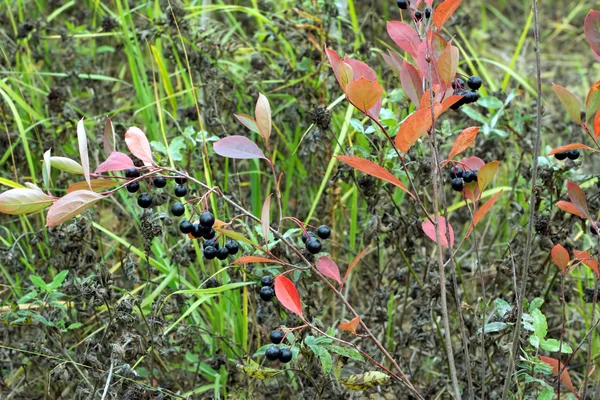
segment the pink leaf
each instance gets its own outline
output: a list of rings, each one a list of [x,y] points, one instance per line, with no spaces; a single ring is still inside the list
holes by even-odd
[[[93,191],[83,190],[78,190],[70,193],[61,198],[49,208],[47,215],[47,221],[46,226],[51,227],[56,226],[82,213],[98,201],[106,197]]]
[[[117,149],[115,144],[116,140],[115,136],[116,137],[113,125],[111,119],[107,117],[105,124],[104,130],[103,141],[103,146],[104,152],[107,157]]]
[[[153,163],[152,154],[151,150],[150,145],[146,136],[139,128],[135,127],[130,127],[127,131],[125,135],[125,140],[128,148],[133,155],[139,159],[144,162],[145,165],[152,165]]]
[[[234,135],[223,138],[213,144],[213,148],[216,153],[224,157],[239,159],[253,159],[262,158],[266,159],[262,151],[254,142],[243,136]]]
[[[303,318],[301,301],[299,295],[295,286],[293,282],[284,276],[280,275],[276,275],[275,280],[274,287],[276,296],[279,301],[286,309]]]
[[[588,209],[586,196],[582,189],[576,184],[572,182],[567,182],[567,192],[572,204],[576,207],[579,212],[584,215],[587,219],[591,219]]]
[[[260,134],[265,142],[267,142],[271,134],[272,125],[271,118],[271,108],[268,99],[261,93],[259,93],[259,97],[256,104],[255,111],[255,117],[257,126],[259,130]]]
[[[99,165],[95,171],[95,173],[100,173],[112,171],[118,171],[127,169],[133,167],[135,167],[133,162],[130,157],[123,153],[114,151],[109,156],[104,162]]]
[[[405,61],[404,61],[400,70],[400,79],[402,88],[414,104],[417,109],[419,108],[419,101],[423,94],[423,87],[422,78],[418,70],[412,65]]]
[[[56,200],[54,198],[47,195],[38,188],[34,189],[28,188],[16,188],[0,193],[0,213],[15,215],[26,214],[32,213],[43,209],[47,207]]]
[[[340,69],[342,61],[339,55],[335,51],[330,49],[326,45],[324,46],[326,55],[331,65],[337,80],[343,90],[345,90],[345,84],[342,84],[340,73]]]
[[[459,165],[460,165],[465,168],[462,169],[469,169],[472,171],[479,169],[485,165],[485,162],[481,159],[478,157],[474,156],[472,157],[464,158],[460,161]]]
[[[441,245],[446,248],[453,247],[454,243],[454,232],[452,226],[448,224],[449,228],[450,246],[448,246],[448,241],[446,235],[446,218],[439,216],[437,224],[439,228],[440,240]],[[431,240],[436,241],[436,228],[432,222],[427,218],[422,224],[422,230]]]
[[[259,133],[259,130],[256,121],[250,116],[246,114],[234,114],[234,115],[239,121],[241,123],[253,132],[255,133]]]
[[[341,281],[339,269],[336,263],[327,256],[323,256],[316,260],[316,266],[319,271],[324,275],[336,281],[341,285],[342,283]]]
[[[600,61],[600,11],[595,10],[591,10],[586,17],[584,23],[584,33],[588,42],[592,49],[597,59]]]
[[[81,160],[81,164],[83,168],[83,172],[85,179],[91,189],[90,178],[89,157],[88,153],[87,138],[83,121],[83,117],[77,124],[77,134],[79,150]]]
[[[387,24],[387,31],[391,39],[403,50],[416,59],[417,57],[418,48],[421,42],[418,34],[413,27],[402,22],[398,21],[389,21]]]

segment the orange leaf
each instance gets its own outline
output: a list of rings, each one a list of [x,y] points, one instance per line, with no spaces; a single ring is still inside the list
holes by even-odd
[[[412,145],[432,127],[431,109],[430,106],[419,110],[407,117],[401,125],[395,139],[395,142],[397,146],[402,152],[406,154]],[[435,116],[440,114],[442,106],[436,102],[434,110]]]
[[[445,49],[439,57],[437,66],[440,78],[447,86],[451,83],[455,76],[457,71],[459,55],[459,51],[457,47],[448,44]]]
[[[560,244],[556,244],[551,251],[551,256],[554,263],[558,266],[560,270],[564,272],[570,260],[569,252]]]
[[[375,81],[368,80],[364,77],[360,77],[359,79],[349,82],[346,86],[346,95],[349,101],[362,112],[366,114],[380,99],[383,93],[383,88]]]
[[[369,246],[368,246],[360,252],[353,260],[349,265],[343,278],[342,283],[345,283],[350,273],[360,260],[367,252],[369,250]]]
[[[569,374],[567,369],[564,363],[560,363],[560,361],[556,359],[544,356],[538,356],[542,361],[552,367],[553,373],[556,376],[558,376],[559,370],[562,369],[562,373],[560,375],[560,381],[572,392],[577,395],[576,393]]]
[[[573,203],[566,201],[558,201],[556,204],[557,207],[564,211],[575,215],[581,218],[587,219],[586,218],[586,216],[582,213],[577,208]]]
[[[598,111],[595,116],[594,121],[594,128],[595,136],[596,138],[600,136],[600,111]]]
[[[597,81],[591,88],[588,93],[586,97],[586,117],[587,119],[591,118],[594,113],[600,109],[600,81]]]
[[[464,95],[451,95],[445,99],[441,102],[442,108],[442,112],[444,112],[464,97]]]
[[[596,277],[600,277],[600,271],[598,265],[598,263],[588,252],[576,250],[573,250],[575,257],[585,265],[589,267],[596,275]]]
[[[368,160],[353,156],[336,156],[336,158],[343,162],[360,171],[393,184],[403,190],[414,198],[414,196],[398,178],[388,171],[379,165]]]
[[[268,258],[256,256],[242,256],[237,259],[230,264],[232,265],[236,265],[254,263],[267,263],[282,264],[280,261],[274,260]]]
[[[567,182],[567,192],[572,204],[580,211],[580,213],[584,215],[584,218],[591,219],[588,209],[586,196],[582,189],[576,184],[572,182]]]
[[[568,113],[577,123],[582,124],[581,116],[581,112],[579,102],[575,95],[565,88],[559,85],[553,84],[553,90]]]
[[[93,191],[99,191],[116,185],[120,183],[114,180],[102,179],[92,179],[90,182]],[[78,190],[87,190],[89,187],[87,181],[81,181],[73,184],[68,187],[67,194]]]
[[[274,287],[276,296],[280,303],[287,309],[297,315],[303,318],[301,302],[296,288],[293,282],[284,276],[280,275],[276,275],[275,280]]]
[[[473,221],[466,236],[467,238],[474,228],[479,222],[489,211],[503,192],[503,190],[497,193],[489,200],[485,203],[475,212],[473,217]]]
[[[570,144],[558,147],[552,150],[548,153],[548,156],[567,151],[577,149],[584,149],[596,152],[598,151],[586,145],[579,143],[573,143],[575,144]]]
[[[478,186],[480,193],[483,193],[485,189],[493,179],[498,169],[499,163],[498,161],[494,161],[486,164],[478,170],[477,178]]]
[[[460,5],[462,0],[446,0],[438,6],[435,10],[433,14],[433,24],[440,30],[443,25],[452,15]]]
[[[340,329],[356,334],[356,330],[360,322],[360,317],[358,316],[347,322],[342,323],[339,325],[339,329]]]
[[[471,146],[475,139],[480,129],[479,127],[469,127],[462,131],[457,138],[454,144],[448,157],[448,160],[450,160],[465,150],[470,146]]]

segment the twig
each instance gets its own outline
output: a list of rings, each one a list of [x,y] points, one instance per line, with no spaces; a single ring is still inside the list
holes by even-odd
[[[102,400],[104,400],[106,397],[108,393],[108,389],[109,389],[113,371],[114,363],[114,362],[111,357],[111,362],[107,379],[104,389],[101,399]]]

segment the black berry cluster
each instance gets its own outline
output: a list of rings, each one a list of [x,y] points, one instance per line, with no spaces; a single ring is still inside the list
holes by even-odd
[[[564,160],[567,158],[571,159],[569,160],[574,160],[578,159],[580,155],[580,151],[578,149],[574,149],[564,152],[556,153],[554,157],[558,160]]]
[[[320,252],[322,248],[322,245],[320,239],[324,240],[330,238],[331,234],[331,230],[327,225],[322,225],[317,228],[315,236],[315,233],[311,231],[303,232],[301,238],[307,250],[312,254],[316,254]]]
[[[452,87],[454,90],[453,94],[463,96],[463,98],[456,103],[451,106],[452,110],[457,110],[463,105],[473,103],[478,101],[479,97],[478,89],[482,86],[482,81],[479,76],[474,76],[469,77],[466,83],[469,89],[466,88],[464,80],[460,78],[456,78],[452,83]]]
[[[271,346],[266,350],[265,355],[267,359],[273,361],[278,360],[283,363],[288,363],[292,358],[292,352],[287,348],[282,348],[275,346]],[[285,336],[284,332],[280,329],[276,329],[271,333],[270,338],[272,343],[276,345],[281,344]]]
[[[139,169],[135,167],[131,167],[125,170],[125,177],[133,180],[126,185],[128,192],[135,193],[139,191],[141,186],[139,180],[137,180],[141,175]],[[175,180],[178,184],[175,188],[174,194],[178,197],[184,197],[187,193],[187,189],[184,185],[187,180],[184,176],[178,175]],[[138,198],[138,205],[143,208],[148,208],[152,206],[153,202],[152,196],[148,193],[142,193]],[[167,178],[163,176],[159,176],[152,178],[153,185],[157,188],[164,188],[167,183]],[[178,216],[182,215],[184,210],[180,202],[175,204],[172,209],[173,214]]]
[[[478,170],[463,170],[463,168],[459,166],[453,166],[450,170],[451,187],[455,191],[459,192],[463,191],[465,183],[476,182]]]
[[[264,276],[261,280],[261,288],[259,293],[260,297],[263,301],[270,301],[275,296],[275,292],[273,287],[274,283],[274,280],[272,276]]]

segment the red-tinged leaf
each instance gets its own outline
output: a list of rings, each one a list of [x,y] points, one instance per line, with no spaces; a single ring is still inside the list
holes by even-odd
[[[266,142],[270,137],[272,128],[271,115],[271,108],[268,99],[261,93],[259,93],[259,97],[256,104],[255,111],[255,117],[257,126],[262,137]]]
[[[340,276],[339,268],[335,262],[325,255],[316,260],[316,266],[319,271],[325,276],[334,280],[341,285],[342,283]]]
[[[464,158],[460,161],[459,165],[464,169],[468,169],[472,171],[481,169],[485,164],[483,160],[478,157],[474,156],[466,158]]]
[[[446,248],[453,247],[454,243],[454,232],[452,227],[448,222],[449,230],[450,242],[450,246],[448,246],[448,241],[446,235],[446,219],[439,215],[437,224],[439,228],[440,240],[441,245]],[[436,243],[436,228],[432,222],[427,218],[422,224],[422,229],[425,234],[432,240]]]
[[[446,85],[450,85],[454,78],[456,74],[458,66],[459,54],[458,48],[448,43],[445,50],[441,54],[437,62],[437,67],[441,81]]]
[[[116,150],[116,136],[113,125],[111,119],[107,117],[105,124],[103,138],[103,148],[104,152],[107,157]]]
[[[591,10],[586,17],[584,21],[584,33],[588,42],[592,49],[596,58],[600,61],[600,11],[595,10]]]
[[[256,121],[250,115],[244,114],[234,114],[234,115],[238,120],[242,124],[253,132],[256,133],[260,133]]]
[[[442,108],[442,112],[444,112],[450,108],[453,105],[459,101],[465,96],[463,95],[452,95],[448,97],[447,97],[441,102]]]
[[[346,85],[346,95],[349,101],[362,112],[366,114],[380,101],[383,93],[383,88],[375,81],[371,81],[363,77],[362,77],[357,80],[352,81]]]
[[[403,121],[396,136],[395,141],[398,148],[405,154],[407,153],[411,146],[415,144],[417,140],[431,129],[432,124],[431,111],[431,107],[426,107],[414,112]],[[441,104],[435,104],[434,114],[437,116],[441,111]]]
[[[352,82],[354,79],[353,71],[351,66],[345,62],[342,62],[339,71],[341,83],[343,91],[345,91],[348,83]]]
[[[235,265],[247,264],[256,263],[260,263],[277,264],[281,264],[281,262],[276,260],[269,259],[269,258],[254,256],[242,256],[237,259],[230,264]]]
[[[560,375],[560,380],[570,391],[578,396],[575,390],[573,385],[568,371],[565,364],[556,359],[544,356],[539,356],[540,360],[547,364],[551,366],[553,371],[553,374],[558,377],[559,371],[562,370],[562,372]]]
[[[429,74],[427,58],[427,45],[424,40],[419,46],[418,50],[417,61],[417,65],[419,70],[423,72],[424,77],[428,80],[429,78]],[[431,81],[432,85],[439,84],[441,81],[437,67],[437,60],[430,47],[431,73]]]
[[[226,137],[214,143],[213,148],[216,153],[224,157],[239,159],[254,159],[261,158],[266,159],[261,149],[253,142],[249,139],[243,136],[234,135]]]
[[[407,193],[414,198],[414,196],[400,180],[384,168],[368,160],[353,156],[336,156],[337,159],[364,173],[375,177],[381,179],[394,185],[405,191]]]
[[[394,53],[389,50],[388,49],[388,54],[382,54],[382,56],[387,64],[392,69],[400,76],[401,67],[404,61],[404,60],[400,58]]]
[[[582,189],[576,184],[572,182],[567,182],[567,192],[572,204],[588,219],[591,219],[588,209],[586,196]]]
[[[460,5],[462,0],[445,0],[444,2],[437,6],[433,14],[433,24],[440,30],[443,25],[452,15],[457,9]]]
[[[465,150],[472,145],[481,127],[470,127],[465,129],[460,133],[455,142],[447,159],[450,160]]]
[[[592,270],[596,275],[596,277],[600,278],[600,270],[598,264],[598,263],[593,257],[591,254],[585,251],[573,250],[573,253],[577,259]]]
[[[497,193],[489,200],[485,203],[474,213],[473,217],[473,221],[468,230],[466,237],[470,235],[475,227],[483,218],[490,210],[503,192],[502,190]]]
[[[0,194],[0,213],[15,215],[26,214],[32,213],[44,209],[53,203],[56,199],[41,191],[39,188],[35,189],[31,188],[17,188],[8,190]]]
[[[389,21],[387,24],[387,31],[391,39],[403,50],[416,59],[417,57],[418,47],[421,42],[418,34],[412,26],[399,21]]]
[[[400,70],[400,79],[402,88],[407,95],[415,105],[418,110],[419,107],[419,101],[423,94],[423,85],[422,78],[418,70],[412,65],[405,61],[404,61]]]
[[[553,261],[559,268],[564,273],[570,261],[570,257],[568,251],[560,244],[556,244],[551,251],[551,256]]]
[[[556,204],[557,207],[564,211],[575,215],[581,218],[585,219],[587,218],[573,203],[566,201],[558,201]]]
[[[97,174],[105,172],[126,170],[127,169],[135,166],[131,158],[127,155],[123,153],[114,151],[116,152],[111,153],[107,159],[96,168],[95,172]]]
[[[286,277],[281,275],[276,275],[275,280],[274,287],[276,296],[279,301],[286,309],[303,318],[301,301],[299,295],[295,286],[293,282]]]
[[[377,76],[373,70],[365,63],[357,60],[354,60],[346,56],[344,62],[350,66],[352,70],[352,80],[355,81],[363,77],[370,81],[377,82]],[[382,102],[380,98],[374,106],[369,110],[368,114],[371,118],[378,119],[381,107]],[[347,91],[347,84],[346,89]]]
[[[597,81],[592,87],[589,91],[586,97],[586,118],[589,120],[600,108],[600,81]]]
[[[345,283],[347,279],[351,272],[358,263],[362,257],[366,254],[369,249],[369,246],[368,246],[360,252],[353,260],[349,265],[345,273],[342,283]]]
[[[341,87],[344,92],[345,90],[345,83],[343,84],[340,73],[341,64],[343,62],[339,55],[333,50],[329,49],[326,44],[324,47],[326,55],[331,65],[337,80]]]
[[[146,136],[139,128],[135,127],[130,127],[125,134],[125,140],[128,148],[133,155],[142,161],[148,166],[153,164],[152,154],[151,150],[150,145]]]
[[[90,181],[92,190],[96,192],[101,191],[110,187],[115,186],[120,183],[119,181],[106,179],[93,179]],[[87,190],[89,187],[86,181],[82,181],[73,184],[68,187],[67,192],[68,193],[81,190]]]
[[[271,198],[272,194],[270,194],[265,200],[262,207],[261,214],[261,226],[264,239],[266,244],[268,244],[269,233],[270,227],[270,212]]]
[[[582,124],[581,116],[581,112],[579,102],[575,96],[570,91],[563,87],[559,85],[553,84],[553,90],[568,113],[577,123]]]
[[[56,226],[80,214],[89,208],[95,203],[106,197],[96,192],[85,190],[79,190],[67,194],[52,205],[48,211],[47,216],[47,221],[46,226],[51,227]]]
[[[83,117],[77,124],[77,132],[78,144],[81,162],[85,179],[91,189],[90,179],[89,158],[88,151],[87,138],[83,121]]]
[[[600,111],[597,111],[594,120],[594,128],[595,136],[597,139],[600,135]]]
[[[586,145],[579,143],[573,143],[575,144],[570,144],[558,147],[554,149],[548,153],[548,156],[567,151],[577,149],[584,149],[592,151],[597,151],[592,148]]]
[[[339,325],[339,329],[343,330],[356,334],[356,330],[358,327],[360,323],[360,317],[358,316],[347,322],[342,323]]]
[[[42,167],[43,179],[44,186],[47,190],[49,188],[51,175],[51,149],[49,149],[44,153],[43,158],[43,163]]]
[[[62,171],[74,174],[83,174],[83,167],[76,161],[66,157],[54,156],[50,156],[50,164],[52,167]]]
[[[499,161],[495,161],[486,164],[480,168],[478,172],[477,177],[478,186],[480,193],[483,193],[486,188],[492,181],[498,169],[499,165]]]

